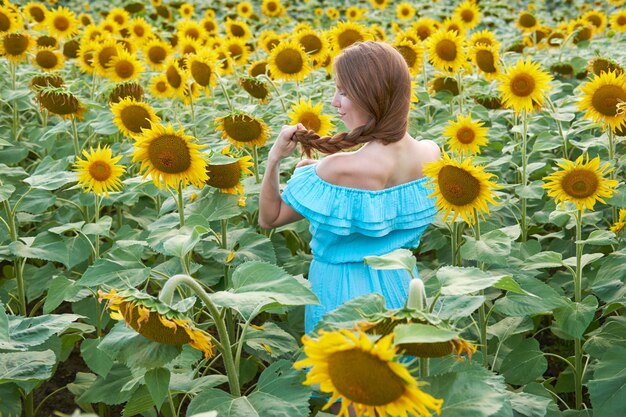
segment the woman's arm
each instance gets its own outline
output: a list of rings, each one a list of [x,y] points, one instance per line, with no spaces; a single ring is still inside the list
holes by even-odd
[[[277,138],[268,155],[265,173],[263,178],[259,200],[259,225],[265,229],[269,229],[277,227],[302,219],[303,217],[283,201],[280,194],[280,183],[279,179],[280,171],[280,162],[294,151],[297,145],[292,139],[293,135],[298,128],[304,128],[301,124],[290,126],[283,126]]]

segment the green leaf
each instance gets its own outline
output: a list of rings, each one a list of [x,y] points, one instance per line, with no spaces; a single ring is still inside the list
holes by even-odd
[[[319,304],[318,300],[314,293],[302,283],[279,267],[271,264],[257,261],[251,261],[243,264],[236,268],[232,276],[232,289],[215,293],[210,296],[214,303],[220,306],[233,308],[241,314],[244,319],[248,320],[253,315],[272,308],[308,304]]]
[[[88,259],[92,253],[91,246],[84,236],[80,235],[76,237],[70,238],[47,232],[42,232],[33,239],[27,238],[22,238],[22,240],[13,242],[8,246],[13,255],[30,259],[39,259],[61,263],[70,269]]]
[[[194,217],[199,217],[203,219],[204,224],[214,221],[228,219],[237,216],[241,213],[241,207],[238,206],[239,196],[219,192],[212,189],[207,194],[203,194],[196,202],[188,206],[188,211],[192,222]]]
[[[86,235],[93,235],[108,236],[110,229],[112,225],[112,218],[109,216],[104,216],[99,219],[97,223],[89,223],[85,224],[82,228],[82,232]]]
[[[545,191],[543,187],[543,181],[534,181],[530,184],[525,186],[520,185],[515,187],[515,194],[521,198],[532,199],[540,199],[544,196]],[[542,168],[546,163],[540,163]]]
[[[572,339],[581,338],[584,334],[586,330],[593,320],[598,304],[597,300],[593,295],[589,295],[581,302],[573,302],[566,299],[566,305],[554,310],[555,324],[556,328]]]
[[[381,270],[405,269],[411,276],[416,265],[416,261],[415,257],[411,251],[407,249],[398,249],[384,255],[378,256],[368,256],[364,257],[365,264],[368,265],[374,269]]]
[[[602,253],[593,253],[591,254],[583,254],[581,258],[581,268],[583,268],[587,265],[603,257],[605,255]],[[564,260],[563,263],[571,267],[576,267],[577,262],[576,257],[571,257]]]
[[[497,300],[495,304],[495,310],[502,314],[510,316],[525,316],[550,312],[554,309],[565,305],[564,297],[558,294],[553,288],[537,279],[519,276],[518,282],[522,288],[528,295],[509,293],[504,297]]]
[[[439,269],[436,274],[441,284],[441,294],[446,295],[461,295],[470,294],[492,286],[508,275],[491,275],[477,268],[471,267],[466,268],[462,267],[451,267],[447,266]]]
[[[81,352],[83,359],[90,369],[101,377],[106,377],[113,365],[113,359],[106,353],[98,347],[102,339],[85,339],[81,344]]]
[[[0,398],[2,398],[2,402],[0,402],[0,416],[7,417],[21,417],[22,413],[22,402],[20,392],[18,386],[12,383],[10,384],[4,384],[0,385]]]
[[[458,337],[459,332],[445,329],[441,329],[431,325],[415,323],[410,324],[403,324],[399,325],[394,328],[394,344],[423,343],[436,343],[449,341]]]
[[[194,371],[184,373],[176,372],[171,374],[170,379],[170,389],[174,392],[181,392],[193,394],[196,394],[205,390],[227,383],[228,381],[227,377],[221,374],[215,375],[209,375],[198,378],[196,378],[196,372]]]
[[[46,350],[42,351],[16,352],[4,353],[0,354],[0,385],[10,382],[20,381],[24,382],[33,381],[41,381],[49,379],[52,375],[53,368],[56,364],[56,356],[52,350]]]
[[[134,246],[114,249],[107,253],[106,257],[98,260],[86,270],[81,279],[77,281],[77,285],[94,288],[100,286],[107,286],[112,288],[129,287],[136,287],[143,283],[150,276],[150,269],[143,264],[141,259],[144,249],[141,245],[132,245]]]
[[[130,382],[134,379],[133,375],[129,369],[120,364],[115,364],[106,377],[98,376],[92,385],[81,394],[76,400],[79,403],[103,403],[109,405],[121,404],[129,400],[133,393],[133,390],[123,390],[126,384]]]
[[[9,199],[14,191],[15,191],[15,187],[13,185],[9,184],[3,184],[1,185],[0,186],[0,203]]]
[[[178,257],[181,258],[185,256],[193,250],[196,245],[200,240],[201,235],[209,231],[204,227],[196,226],[192,228],[183,228],[177,231],[177,233],[169,237],[162,242],[162,248],[161,252],[165,255]]]
[[[146,386],[144,385],[135,390],[131,397],[126,404],[122,413],[122,417],[133,417],[140,414],[145,415],[150,415],[148,414],[142,414],[148,411],[152,411],[154,412],[153,408],[154,404],[152,397]]]
[[[318,331],[322,329],[329,331],[341,328],[350,328],[357,321],[363,320],[365,315],[382,312],[385,311],[385,300],[383,296],[379,294],[373,293],[360,296],[340,305],[335,309],[325,314],[313,330]]]
[[[249,353],[267,362],[272,362],[279,358],[289,358],[298,348],[298,343],[294,337],[282,329],[274,323],[269,321],[258,327],[250,327],[247,332],[245,339],[245,350]]]
[[[513,348],[513,350],[504,358],[499,370],[509,384],[520,385],[526,384],[540,378],[547,369],[547,361],[544,356],[539,347],[539,343],[536,339],[530,338],[524,340]]]
[[[148,371],[144,374],[144,379],[158,412],[169,393],[170,372],[168,369],[160,367],[161,368],[155,368]]]
[[[29,193],[21,202],[19,206],[17,206],[16,211],[18,213],[22,213],[39,214],[43,213],[56,203],[56,197],[51,191],[35,189]],[[17,197],[13,194],[13,198]]]
[[[607,351],[601,358],[594,371],[593,378],[587,384],[591,400],[593,407],[594,415],[601,416],[622,416],[626,415],[626,366],[624,359],[626,356],[626,347],[622,346],[615,346]]]
[[[503,342],[513,335],[524,333],[533,329],[534,325],[530,317],[506,317],[498,322],[487,327],[487,332],[497,337],[500,342]]]
[[[595,230],[590,233],[587,239],[574,242],[577,244],[582,243],[588,245],[594,245],[598,246],[607,245],[613,244],[617,242],[615,238],[615,233],[607,230]]]
[[[512,239],[508,234],[501,230],[493,230],[481,236],[480,241],[465,235],[465,242],[461,248],[461,254],[464,259],[473,260],[490,264],[496,264],[505,265],[507,262],[507,257],[511,251],[511,245]]]
[[[616,317],[609,317],[601,327],[589,333],[587,340],[584,345],[585,352],[589,353],[592,357],[597,359],[604,355],[606,351],[615,346],[620,346],[626,348],[626,317],[622,316],[618,316]]]
[[[72,314],[62,314],[60,315],[44,315],[30,318],[26,318],[21,316],[10,316],[8,321],[9,325],[9,333],[10,339],[7,344],[0,342],[0,349],[25,351],[32,347],[37,346],[42,344],[52,336],[60,333],[66,330],[75,321],[83,316]]]
[[[524,392],[509,392],[509,400],[511,403],[513,409],[516,413],[518,415],[529,417],[544,417],[546,414],[548,406],[552,403],[552,399]]]
[[[523,269],[528,270],[536,269],[549,268],[561,267],[563,264],[562,259],[562,255],[559,253],[551,251],[545,251],[536,254],[526,259]]]
[[[599,268],[594,280],[591,284],[591,288],[600,299],[607,303],[617,303],[626,304],[626,248],[609,255],[604,259]]]
[[[274,263],[276,262],[276,256],[273,245],[270,240],[265,236],[257,233],[250,229],[243,229],[229,234],[229,238],[237,244],[233,247],[234,253],[234,257],[230,264],[233,265],[239,265],[245,262],[252,261],[264,261]]]
[[[86,223],[84,221],[80,221],[78,222],[68,223],[55,227],[49,228],[48,231],[55,234],[59,235],[63,235],[67,232],[73,232],[75,233],[81,230],[82,226]]]
[[[74,281],[68,279],[64,276],[59,275],[55,277],[50,281],[46,298],[45,299],[43,310],[45,314],[48,314],[55,310],[64,301],[69,301],[74,299],[82,290],[80,287],[76,286]],[[87,297],[87,294],[83,295]]]
[[[509,276],[506,276],[492,286],[495,288],[514,293],[519,294],[527,294],[513,278]]]
[[[459,296],[443,296],[438,299],[433,310],[433,313],[442,320],[452,320],[452,321],[468,317],[482,305],[485,300],[485,296],[477,296],[461,295]]]
[[[58,171],[56,172],[49,172],[42,174],[30,176],[29,178],[24,179],[24,182],[28,183],[32,188],[44,190],[53,191],[58,189],[69,183],[76,182],[77,180],[77,176],[75,172]]]

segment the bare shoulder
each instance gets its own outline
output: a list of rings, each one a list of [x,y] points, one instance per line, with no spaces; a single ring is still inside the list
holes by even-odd
[[[434,141],[430,140],[421,140],[417,142],[417,143],[420,148],[420,153],[424,162],[435,161],[440,159],[441,155],[441,151],[438,145]]]
[[[347,152],[330,155],[321,160],[318,164],[316,168],[317,175],[323,180],[330,183],[341,186],[363,188],[363,184],[364,164],[359,162],[359,158],[356,157],[354,153]]]

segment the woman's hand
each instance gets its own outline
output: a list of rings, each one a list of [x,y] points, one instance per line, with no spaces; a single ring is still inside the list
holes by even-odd
[[[295,132],[300,129],[306,129],[300,122],[296,125],[284,125],[281,130],[268,155],[268,159],[279,161],[290,155],[295,150],[297,143],[292,140]]]

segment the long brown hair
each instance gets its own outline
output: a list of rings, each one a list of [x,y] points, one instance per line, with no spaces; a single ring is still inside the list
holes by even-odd
[[[365,125],[357,127],[348,132],[339,133],[332,136],[320,137],[311,130],[297,130],[293,139],[302,144],[304,152],[310,157],[311,149],[316,149],[324,153],[333,153],[375,140],[379,140],[385,144],[401,140],[407,132],[411,92],[411,78],[406,62],[400,53],[387,43],[367,41],[353,44],[335,58],[334,66],[336,81],[348,98],[356,105],[367,113],[369,120]]]

